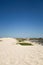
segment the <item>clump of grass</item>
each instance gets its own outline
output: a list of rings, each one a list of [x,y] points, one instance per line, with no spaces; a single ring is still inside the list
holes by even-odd
[[[17,43],[24,46],[32,46],[32,44],[30,43]]]
[[[22,42],[27,39],[24,38],[15,38],[19,41],[17,42]]]

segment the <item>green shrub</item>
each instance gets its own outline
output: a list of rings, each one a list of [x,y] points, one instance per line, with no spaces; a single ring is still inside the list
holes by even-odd
[[[18,44],[26,46],[29,46],[33,44],[29,43],[18,43]]]
[[[19,41],[17,42],[22,42],[27,39],[21,38],[15,38]]]

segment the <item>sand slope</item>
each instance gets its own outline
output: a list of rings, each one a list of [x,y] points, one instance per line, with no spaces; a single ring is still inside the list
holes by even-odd
[[[14,40],[14,38],[12,42],[11,41],[10,43],[11,39],[10,40],[9,43],[7,38],[5,42],[5,38],[4,40],[3,38],[4,41],[0,42],[0,65],[43,65],[43,46],[40,45],[36,46],[23,46],[17,45],[15,44],[18,40],[15,40],[16,41],[14,44]]]

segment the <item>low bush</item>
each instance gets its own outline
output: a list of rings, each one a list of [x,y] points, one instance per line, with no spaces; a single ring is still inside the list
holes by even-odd
[[[18,44],[26,46],[31,46],[33,44],[29,43],[18,43]]]

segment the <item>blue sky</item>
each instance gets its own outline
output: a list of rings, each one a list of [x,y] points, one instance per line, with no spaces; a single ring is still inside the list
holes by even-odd
[[[43,0],[0,0],[0,37],[29,37],[27,38],[32,37],[43,37]]]

